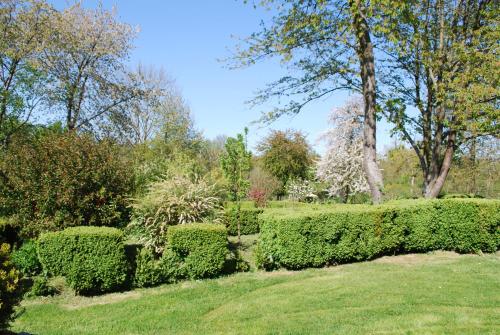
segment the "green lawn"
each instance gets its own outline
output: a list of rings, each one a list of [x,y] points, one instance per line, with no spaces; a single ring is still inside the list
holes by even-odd
[[[23,303],[24,311],[13,325],[13,331],[25,331],[35,334],[497,334],[500,330],[500,254],[480,256],[438,252],[433,254],[385,257],[375,261],[295,272],[251,272],[213,280],[189,282],[91,298],[76,297],[67,293],[57,297],[29,300]]]

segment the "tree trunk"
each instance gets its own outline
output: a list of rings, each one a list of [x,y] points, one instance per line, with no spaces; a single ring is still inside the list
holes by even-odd
[[[357,50],[360,65],[364,103],[364,140],[363,151],[364,157],[363,162],[363,166],[371,193],[372,201],[377,204],[381,202],[382,198],[383,180],[376,158],[376,91],[375,70],[373,48],[371,40],[369,27],[365,15],[366,11],[364,5],[360,0],[350,0],[349,5],[353,19],[352,23],[358,43]]]
[[[445,181],[450,169],[455,149],[455,142],[456,136],[455,132],[451,132],[448,139],[447,147],[442,160],[438,174],[434,174],[431,170],[431,176],[424,176],[426,181],[424,185],[424,194],[425,198],[436,198],[440,193],[444,185]],[[434,162],[437,167],[438,162]]]

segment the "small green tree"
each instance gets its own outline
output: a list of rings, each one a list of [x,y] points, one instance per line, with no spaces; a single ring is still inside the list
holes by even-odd
[[[240,221],[241,199],[247,194],[250,184],[249,179],[249,175],[251,164],[251,153],[247,151],[246,140],[246,136],[248,132],[248,128],[245,128],[245,135],[241,134],[237,134],[236,138],[228,138],[225,145],[226,152],[221,156],[221,165],[224,175],[227,179],[229,184],[231,198],[236,202],[238,219],[237,223],[238,239],[238,245],[240,242]]]

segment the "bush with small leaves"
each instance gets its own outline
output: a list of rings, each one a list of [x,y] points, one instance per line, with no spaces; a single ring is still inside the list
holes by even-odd
[[[45,296],[49,296],[53,295],[57,293],[57,290],[53,287],[49,285],[48,280],[45,276],[36,276],[38,277],[34,277],[32,285],[30,290],[27,294],[27,296],[32,297]]]
[[[35,276],[41,273],[42,268],[40,262],[38,258],[36,244],[34,241],[29,240],[24,243],[19,249],[15,250],[12,254],[12,260],[18,270],[25,276]]]
[[[279,267],[295,269],[356,261],[368,260],[382,255],[406,252],[424,252],[441,249],[462,253],[479,252],[495,252],[500,245],[500,200],[464,199],[447,199],[445,200],[426,200],[396,201],[378,206],[354,205],[344,205],[318,210],[304,209],[302,213],[294,213],[282,215],[273,214],[262,218],[260,238],[256,254],[257,265],[261,268],[272,269]]]
[[[72,227],[59,232],[43,233],[38,240],[38,253],[44,272],[50,275],[60,275],[65,276],[70,287],[74,289],[77,293],[86,295],[113,291],[123,288],[129,277],[130,264],[127,260],[123,240],[123,233],[116,228],[104,227]]]
[[[240,223],[240,233],[243,235],[257,234],[259,231],[259,214],[263,213],[263,209],[257,208],[240,208],[239,213],[236,207],[233,206],[225,210],[224,222],[228,230],[228,234],[232,236],[236,236],[238,232],[238,220]]]
[[[228,246],[227,231],[223,225],[217,224],[193,223],[195,224],[189,224],[173,226],[169,228],[167,233],[168,247],[172,253],[182,260],[184,268],[188,277],[194,279],[219,276],[223,271],[227,256],[229,252]]]

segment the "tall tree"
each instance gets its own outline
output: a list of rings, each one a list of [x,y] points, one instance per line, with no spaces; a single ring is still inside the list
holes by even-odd
[[[60,12],[55,12],[51,20],[51,31],[50,42],[44,49],[40,61],[52,80],[49,87],[50,91],[50,99],[53,105],[60,108],[65,116],[66,125],[69,130],[95,126],[96,122],[108,116],[112,110],[131,99],[136,92],[126,85],[123,63],[129,53],[135,33],[134,28],[117,20],[115,11],[106,11],[100,3],[96,9],[84,9],[79,1],[73,5]]]
[[[221,158],[221,165],[224,175],[228,180],[230,191],[234,201],[236,201],[238,221],[237,223],[238,239],[238,243],[240,243],[240,223],[241,199],[246,196],[249,188],[249,176],[251,160],[251,153],[247,151],[246,144],[246,135],[248,130],[245,128],[245,136],[239,133],[236,138],[229,137],[226,142],[225,147],[226,151]]]
[[[469,1],[436,0],[432,1],[382,1],[379,26],[383,42],[379,45],[384,59],[381,78],[386,93],[384,97],[388,119],[395,124],[394,132],[410,144],[418,157],[423,176],[423,195],[429,198],[438,196],[450,171],[456,150],[470,139],[492,134],[499,136],[498,113],[498,99],[500,95],[500,65],[498,55],[500,50],[499,7],[498,1],[483,0]],[[406,106],[413,106],[416,111],[408,110]]]
[[[30,1],[14,0],[0,1],[0,144],[5,147],[13,134],[32,119],[34,111],[41,101],[43,96],[42,89],[44,85],[43,74],[36,66],[36,60],[46,41],[48,20],[51,9],[44,1],[34,0]]]
[[[268,26],[263,24],[261,31],[253,34],[244,41],[246,47],[235,56],[236,66],[247,66],[270,57],[278,57],[288,66],[290,73],[269,85],[259,93],[253,101],[256,104],[275,99],[279,100],[294,96],[299,97],[282,107],[276,108],[263,116],[262,120],[267,121],[273,120],[285,114],[297,114],[310,102],[325,97],[338,90],[350,90],[363,94],[365,104],[364,119],[364,167],[374,203],[381,201],[383,185],[382,176],[376,160],[376,96],[375,67],[370,20],[373,10],[368,6],[369,2],[358,0],[336,0],[332,1],[320,0],[307,0],[303,1],[285,0],[279,1],[269,0],[263,1],[264,5],[271,6],[275,5],[277,13]]]

